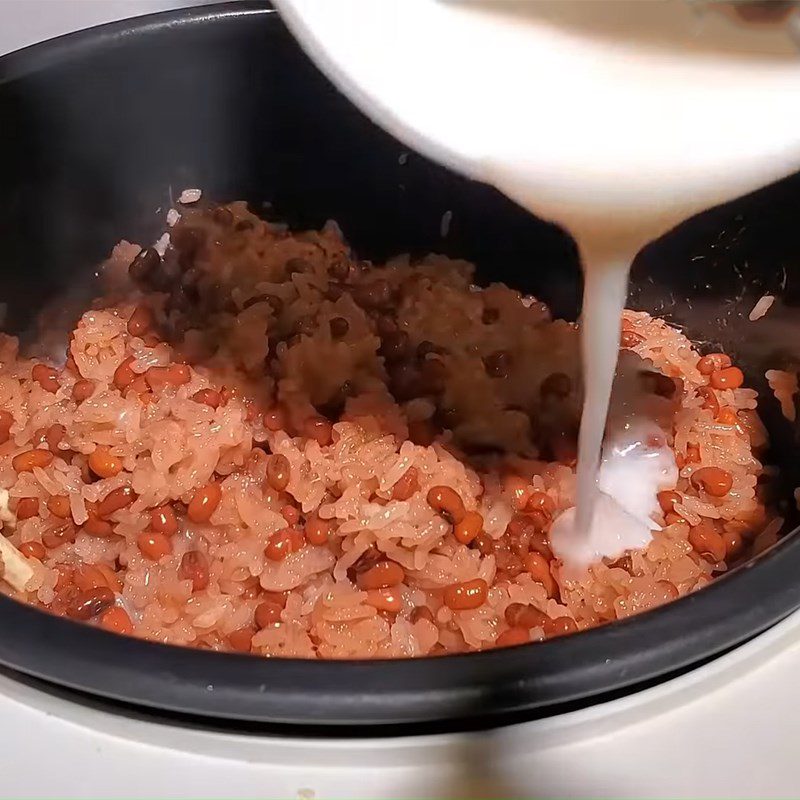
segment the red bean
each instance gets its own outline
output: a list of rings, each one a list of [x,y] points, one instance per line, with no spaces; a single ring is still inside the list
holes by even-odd
[[[264,413],[263,418],[264,427],[273,432],[280,430],[286,430],[287,426],[286,421],[286,414],[280,406],[277,406]]]
[[[371,606],[380,612],[387,612],[391,614],[396,614],[402,611],[403,605],[402,595],[393,588],[385,588],[383,589],[377,589],[367,590],[366,604]]]
[[[291,468],[288,458],[282,454],[273,454],[270,458],[267,464],[266,477],[268,484],[275,490],[280,492],[285,490],[289,483],[291,478]]]
[[[427,492],[427,501],[434,511],[445,518],[452,524],[456,524],[463,519],[466,512],[463,502],[457,492],[448,486],[434,486]]]
[[[48,498],[46,505],[51,514],[56,517],[63,519],[67,519],[70,515],[71,511],[69,498],[67,496],[59,495],[53,495]]]
[[[39,449],[33,449],[21,453],[15,456],[12,460],[12,467],[17,473],[28,472],[32,471],[35,467],[44,468],[50,465],[53,460],[53,454],[47,450]]]
[[[551,497],[543,492],[537,491],[533,491],[528,498],[525,508],[526,513],[538,513],[544,515],[551,518],[555,510],[555,504]]]
[[[283,609],[286,605],[290,591],[280,592],[264,591],[260,591],[260,596],[265,600],[267,600],[278,605]]]
[[[28,542],[22,543],[18,549],[21,554],[27,558],[34,558],[42,561],[46,555],[46,548],[40,542],[34,541],[30,541]]]
[[[46,444],[46,436],[47,428],[43,427],[35,429],[31,437],[31,444],[35,447],[39,447],[42,445]]]
[[[260,412],[258,405],[253,401],[248,398],[245,402],[245,421],[249,423],[254,423]]]
[[[497,566],[496,580],[501,581],[512,580],[525,570],[523,559],[515,553],[505,548],[498,548],[495,554],[496,568]]]
[[[60,424],[53,424],[46,429],[44,440],[49,449],[54,455],[58,455],[61,451],[58,446],[61,442],[66,434],[66,428]]]
[[[542,531],[535,530],[530,536],[528,542],[529,549],[540,553],[549,561],[551,561],[553,557],[552,549],[551,549],[548,536]]]
[[[333,430],[330,422],[322,417],[311,417],[304,421],[302,433],[306,438],[315,440],[321,446],[326,446],[331,443]]]
[[[114,534],[113,527],[109,522],[100,518],[98,514],[97,504],[86,503],[88,518],[82,526],[82,530],[89,535],[99,538],[109,538]]]
[[[384,279],[380,278],[367,283],[363,283],[354,287],[353,296],[357,304],[367,309],[374,309],[385,308],[391,304],[392,296],[392,286]]]
[[[722,536],[726,551],[726,559],[732,559],[740,554],[744,546],[744,540],[742,534],[736,531],[723,530]]]
[[[0,444],[3,444],[10,439],[10,429],[14,422],[13,414],[5,410],[0,410]]]
[[[150,367],[145,373],[145,379],[148,385],[152,390],[157,391],[162,389],[168,385],[176,387],[189,383],[191,379],[191,370],[187,365],[175,363],[168,366],[158,366]]]
[[[462,583],[453,583],[444,590],[444,604],[454,611],[465,611],[482,606],[489,595],[489,587],[483,578],[474,578],[473,580]]]
[[[385,560],[379,562],[367,570],[358,574],[356,581],[359,589],[364,590],[371,590],[391,587],[402,583],[405,578],[405,572],[401,565],[389,560]]]
[[[673,512],[675,504],[682,502],[682,497],[678,492],[670,490],[658,492],[657,499],[661,508],[664,513]]]
[[[39,514],[39,499],[32,497],[27,497],[25,498],[20,498],[17,504],[16,511],[17,519],[21,521],[27,519],[31,518]]]
[[[154,531],[162,533],[172,537],[178,530],[178,525],[175,513],[170,505],[163,505],[150,510],[150,528]]]
[[[553,597],[556,593],[556,584],[550,570],[550,565],[546,558],[537,552],[531,552],[525,556],[524,561],[525,570],[529,573],[534,581],[542,584],[547,593],[548,597]]]
[[[483,360],[486,372],[490,377],[497,378],[504,378],[508,376],[511,365],[511,354],[503,350],[498,350],[485,357]]]
[[[330,332],[333,339],[340,339],[347,335],[350,327],[347,319],[340,317],[335,317],[330,319],[329,324]]]
[[[527,511],[525,515],[530,521],[535,531],[542,532],[546,529],[552,520],[551,516],[540,510],[534,510],[530,511]]]
[[[182,557],[178,571],[178,576],[184,580],[191,580],[193,591],[198,592],[204,590],[208,586],[210,578],[209,566],[207,557],[200,550],[192,550],[185,553]]]
[[[170,540],[165,534],[156,532],[143,532],[138,535],[137,539],[137,543],[142,554],[148,559],[156,561],[163,557],[171,554],[173,548]]]
[[[495,641],[495,647],[501,647],[516,646],[530,642],[530,634],[529,629],[521,627],[512,627],[500,634]]]
[[[91,397],[94,391],[95,386],[93,381],[86,379],[81,379],[76,381],[72,389],[72,397],[75,402],[79,404]]]
[[[101,478],[110,478],[115,476],[121,472],[123,465],[121,459],[112,455],[109,448],[104,446],[97,446],[95,450],[88,456],[88,465],[94,474]]]
[[[741,370],[736,367],[728,367],[728,368],[720,370],[711,374],[710,381],[712,387],[716,389],[736,389],[741,387],[744,381],[744,376]]]
[[[410,339],[407,332],[394,329],[388,331],[381,337],[382,341],[380,349],[380,353],[388,364],[396,364],[404,361],[409,354],[411,349]]]
[[[546,637],[551,638],[562,636],[578,631],[577,625],[574,620],[569,617],[564,616],[553,619],[548,617],[544,625],[544,632]]]
[[[307,520],[305,526],[305,536],[308,543],[314,546],[321,546],[327,544],[330,532],[333,526],[331,521],[320,518],[317,514],[313,514]]]
[[[410,467],[398,480],[394,485],[392,491],[392,499],[400,501],[408,500],[411,496],[419,490],[418,470],[414,467]]]
[[[529,483],[517,475],[511,474],[503,477],[503,492],[508,498],[513,508],[517,511],[522,511],[526,508],[529,497],[532,495],[533,491]]]
[[[465,545],[469,545],[478,535],[482,531],[484,522],[482,515],[476,511],[468,511],[459,522],[454,525],[453,533],[458,542]]]
[[[485,531],[481,531],[472,542],[472,546],[479,551],[481,555],[485,556],[493,554],[495,551],[495,542]]]
[[[700,358],[697,363],[697,368],[700,373],[705,376],[709,376],[716,371],[729,367],[732,363],[730,357],[722,353],[712,353]]]
[[[518,603],[512,603],[506,608],[504,616],[507,623],[513,627],[521,627],[528,629],[537,627],[543,628],[549,616],[532,606]]]
[[[36,382],[46,391],[52,393],[57,392],[60,386],[58,378],[58,372],[54,368],[41,364],[36,364],[32,369],[31,375],[32,379]]]
[[[136,379],[137,375],[132,369],[132,365],[135,360],[133,356],[129,356],[123,360],[116,369],[113,378],[113,383],[116,388],[120,390],[124,390]]]
[[[535,522],[530,515],[524,514],[515,514],[507,525],[504,534],[512,544],[514,550],[517,551],[516,543],[523,539],[527,540],[532,530],[536,529]],[[527,552],[528,547],[524,546],[521,552]]]
[[[129,506],[135,501],[137,496],[129,486],[122,486],[112,491],[101,500],[97,508],[97,513],[101,518],[105,518],[116,512]]]
[[[733,484],[733,479],[731,473],[718,467],[704,467],[697,470],[692,474],[691,479],[692,484],[697,488],[703,488],[705,492],[713,497],[723,497],[729,493]]]
[[[192,400],[198,403],[209,406],[214,409],[218,408],[221,402],[221,397],[219,392],[214,389],[206,388],[198,391],[192,396]]]
[[[726,547],[723,538],[717,530],[713,523],[707,520],[702,520],[700,524],[692,528],[689,533],[688,539],[695,551],[715,562],[720,562],[725,558],[726,552]]]
[[[75,619],[88,620],[104,612],[114,604],[115,600],[114,593],[106,587],[99,587],[78,593],[66,609],[67,615]]]
[[[54,590],[59,591],[69,587],[76,589],[73,584],[72,581],[74,573],[74,568],[64,563],[55,565],[55,569],[57,574],[57,578]]]
[[[196,491],[189,504],[187,510],[187,514],[191,521],[198,523],[203,523],[208,522],[210,518],[220,503],[222,495],[221,487],[216,483],[212,482]]]
[[[107,630],[118,634],[129,635],[133,633],[133,625],[129,616],[125,610],[117,605],[112,607],[103,612],[100,618],[100,625]]]
[[[151,329],[153,321],[151,311],[145,306],[137,306],[129,319],[127,325],[127,330],[130,335],[136,337],[141,337]]]
[[[286,528],[278,531],[272,535],[264,551],[266,557],[271,560],[275,561],[279,561],[283,560],[291,554],[300,550],[305,544],[305,538],[301,532],[292,528]]]

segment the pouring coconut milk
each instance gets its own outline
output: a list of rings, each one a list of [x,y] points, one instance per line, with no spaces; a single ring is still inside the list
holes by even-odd
[[[649,541],[657,492],[675,485],[678,470],[656,424],[623,396],[609,416],[629,270],[636,252],[687,217],[794,172],[800,165],[800,64],[796,43],[800,19],[789,3],[775,24],[742,25],[735,13],[720,13],[720,4],[667,0],[656,2],[442,2],[438,0],[341,0],[335,4],[310,0],[279,0],[278,7],[301,43],[344,92],[378,123],[419,151],[500,190],[533,213],[562,224],[577,240],[584,270],[582,345],[585,396],[579,438],[577,504],[554,521],[550,543],[567,568],[577,571],[602,558],[618,556]]]

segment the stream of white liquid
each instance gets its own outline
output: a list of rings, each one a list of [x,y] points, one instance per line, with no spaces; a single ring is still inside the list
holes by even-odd
[[[653,448],[647,445],[648,439],[659,441],[658,428],[635,403],[626,409],[624,395],[615,419],[608,418],[618,361],[621,320],[627,294],[629,271],[636,249],[605,252],[594,247],[595,241],[579,238],[579,246],[584,256],[584,289],[581,323],[581,348],[584,383],[584,398],[578,442],[576,507],[567,511],[555,520],[550,536],[553,551],[563,562],[567,570],[575,576],[592,563],[605,558],[617,558],[630,549],[646,546],[656,525],[650,519],[658,507],[657,493],[666,488],[673,488],[678,476],[674,458],[665,443]],[[654,463],[658,466],[655,470],[646,468]]]
[[[641,360],[618,365],[622,314],[625,306],[630,267],[638,251],[685,219],[712,204],[689,193],[682,199],[641,208],[634,215],[615,208],[588,214],[585,207],[542,203],[542,196],[520,165],[523,159],[509,157],[484,163],[484,178],[535,214],[560,221],[576,239],[583,267],[584,287],[580,324],[584,398],[578,441],[576,503],[555,519],[549,537],[554,554],[563,561],[566,577],[578,578],[593,563],[622,556],[628,550],[646,547],[659,525],[653,520],[658,510],[657,492],[675,487],[679,474],[673,453],[647,404],[642,404],[636,373],[642,369]],[[722,200],[737,195],[730,186],[720,185],[716,199]]]
[[[578,441],[577,494],[576,527],[578,531],[588,531],[591,525],[596,501],[598,468],[618,356],[620,322],[626,299],[630,261],[625,259],[597,263],[586,267],[585,278],[582,323],[582,352],[585,396]]]
[[[575,505],[555,519],[549,536],[553,553],[563,561],[567,576],[578,578],[588,566],[601,560],[618,558],[629,550],[646,546],[659,526],[652,520],[658,509],[657,492],[674,487],[679,474],[673,454],[648,408],[637,400],[636,364],[618,365],[622,314],[626,303],[630,266],[639,250],[689,216],[703,209],[689,194],[683,203],[674,202],[659,209],[643,209],[635,216],[618,213],[587,215],[584,209],[565,206],[542,207],[541,197],[527,179],[518,159],[498,159],[485,166],[486,179],[534,213],[559,220],[576,239],[583,267],[584,286],[580,324],[584,397],[578,441],[577,484]]]
[[[651,519],[658,508],[657,493],[663,489],[674,488],[679,474],[674,457],[657,425],[636,402],[637,386],[623,388],[614,408],[611,403],[619,354],[620,325],[626,298],[630,265],[633,257],[632,253],[586,262],[584,269],[584,290],[581,329],[581,343],[584,383],[584,399],[578,443],[577,486],[576,507],[567,511],[555,520],[549,536],[553,550],[573,578],[591,564],[604,558],[616,559],[628,550],[646,546],[651,538],[651,530],[659,528]],[[620,379],[630,377],[620,368]]]
[[[630,266],[636,251],[631,243],[620,251],[597,249],[598,239],[582,237],[579,241],[584,258],[584,289],[581,324],[581,347],[584,384],[584,398],[578,443],[576,506],[555,519],[550,535],[553,551],[562,560],[567,571],[576,577],[589,565],[604,558],[616,559],[628,550],[646,546],[651,538],[651,531],[659,527],[651,520],[658,508],[657,493],[662,490],[674,488],[679,474],[675,460],[660,429],[640,402],[635,365],[618,363],[621,320],[626,298]]]

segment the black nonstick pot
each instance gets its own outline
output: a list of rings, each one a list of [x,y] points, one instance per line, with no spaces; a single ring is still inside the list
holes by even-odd
[[[120,237],[147,242],[155,237],[171,192],[196,185],[216,199],[270,203],[267,213],[297,226],[314,226],[335,218],[362,255],[376,260],[400,252],[440,251],[477,262],[482,279],[501,280],[544,299],[561,315],[576,315],[581,277],[573,241],[558,228],[532,217],[492,189],[459,177],[417,155],[373,125],[344,99],[304,56],[271,8],[243,2],[136,19],[53,40],[0,59],[0,224],[2,300],[8,304],[7,327],[22,331],[41,307],[92,269]],[[21,673],[97,696],[152,709],[226,720],[332,726],[437,723],[454,726],[547,713],[642,686],[724,652],[762,631],[800,606],[800,538],[788,534],[776,548],[694,595],[624,622],[553,641],[479,654],[389,662],[322,662],[257,658],[170,647],[122,637],[60,619],[0,596],[0,662]],[[686,325],[693,338],[724,348],[746,367],[749,383],[764,391],[761,408],[773,442],[768,461],[782,469],[778,494],[793,525],[791,488],[800,485],[794,428],[783,419],[763,380],[764,369],[798,363],[790,325],[800,290],[800,241],[796,224],[800,179],[795,177],[688,222],[641,253],[635,269],[631,303]],[[765,319],[750,324],[746,313],[766,291],[781,298]],[[452,212],[449,234],[441,238],[443,213]]]

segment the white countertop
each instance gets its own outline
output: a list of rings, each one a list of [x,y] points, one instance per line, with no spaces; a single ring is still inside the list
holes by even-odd
[[[800,681],[800,614],[796,614],[765,635],[702,668],[673,681],[617,701],[547,720],[508,727],[492,733],[362,740],[281,738],[173,727],[116,715],[61,700],[0,676],[0,741],[3,751],[0,797],[93,799],[142,797],[173,798],[294,798],[328,800],[495,797],[544,798],[796,798],[800,792],[796,750],[800,737]]]

